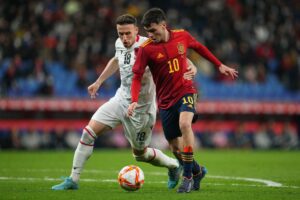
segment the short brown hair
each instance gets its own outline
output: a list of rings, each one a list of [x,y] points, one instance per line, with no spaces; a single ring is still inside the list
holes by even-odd
[[[137,26],[137,19],[133,16],[129,14],[125,14],[120,16],[116,19],[116,24],[121,25],[129,24],[133,24],[133,25]]]
[[[148,10],[144,15],[142,19],[142,20],[141,24],[145,27],[150,27],[151,23],[155,23],[158,24],[163,21],[166,21],[166,16],[163,10],[159,8],[152,8]]]

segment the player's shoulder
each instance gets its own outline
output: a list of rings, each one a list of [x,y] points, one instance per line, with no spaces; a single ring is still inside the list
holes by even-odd
[[[116,48],[120,48],[124,47],[122,42],[120,38],[118,38],[115,42],[115,46]]]
[[[152,43],[153,43],[153,40],[149,38],[143,42],[140,47],[144,48],[148,46]]]
[[[186,35],[187,33],[188,32],[184,29],[173,29],[175,30],[171,30],[171,33],[175,35]]]
[[[136,42],[136,46],[140,46],[139,47],[148,40],[148,38],[143,36],[138,35]]]
[[[171,32],[176,33],[181,33],[186,31],[183,29],[172,29]]]
[[[139,38],[138,42],[142,44],[150,38],[148,38],[143,36],[139,36]]]

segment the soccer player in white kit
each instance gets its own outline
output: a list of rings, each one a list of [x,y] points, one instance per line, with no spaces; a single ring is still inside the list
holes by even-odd
[[[116,41],[115,46],[116,50],[115,57],[111,58],[104,70],[97,80],[87,88],[91,98],[96,98],[97,91],[104,81],[119,69],[121,80],[121,85],[114,97],[104,104],[95,112],[87,126],[83,130],[81,138],[74,155],[72,170],[70,177],[64,178],[63,182],[52,187],[53,190],[59,190],[78,189],[78,184],[81,173],[86,162],[93,152],[94,142],[97,136],[109,130],[114,129],[117,125],[122,124],[124,128],[125,135],[131,145],[133,151],[133,155],[137,161],[147,162],[153,165],[168,168],[168,173],[169,177],[168,184],[168,188],[173,189],[177,184],[180,176],[181,168],[177,160],[170,157],[161,152],[160,150],[148,147],[151,139],[152,129],[156,120],[156,98],[154,85],[150,71],[147,69],[144,75],[142,83],[142,87],[138,104],[134,115],[130,117],[127,116],[127,109],[131,101],[131,95],[130,88],[133,74],[132,67],[135,61],[135,55],[140,45],[144,43],[149,38],[143,37],[138,35],[137,21],[133,16],[126,14],[117,18],[116,25],[119,37]],[[184,75],[187,79],[192,78],[196,72],[195,67]]]

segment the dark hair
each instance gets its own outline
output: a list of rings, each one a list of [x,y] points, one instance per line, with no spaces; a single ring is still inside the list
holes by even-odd
[[[116,24],[120,25],[131,24],[135,24],[133,25],[137,26],[137,19],[133,16],[129,14],[125,14],[120,16],[116,19]]]
[[[158,24],[163,21],[166,21],[166,16],[163,10],[159,8],[152,8],[148,10],[144,15],[142,19],[142,22],[141,22],[144,27],[148,27],[152,24],[150,23],[154,23]]]

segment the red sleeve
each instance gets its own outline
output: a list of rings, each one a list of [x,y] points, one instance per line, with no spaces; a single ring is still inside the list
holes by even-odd
[[[135,74],[134,75],[132,81],[131,90],[132,102],[138,102],[138,99],[141,86],[141,80],[140,76],[139,76]]]
[[[208,48],[203,45],[199,42],[187,32],[186,31],[187,35],[188,43],[188,47],[192,48],[193,49],[197,52],[202,56],[211,62],[217,67],[218,67],[222,64],[208,49]]]
[[[140,47],[138,51],[135,63],[132,69],[133,73],[133,76],[131,88],[131,92],[132,102],[138,102],[138,99],[141,86],[141,81],[146,67],[148,62],[148,58],[143,47]]]

